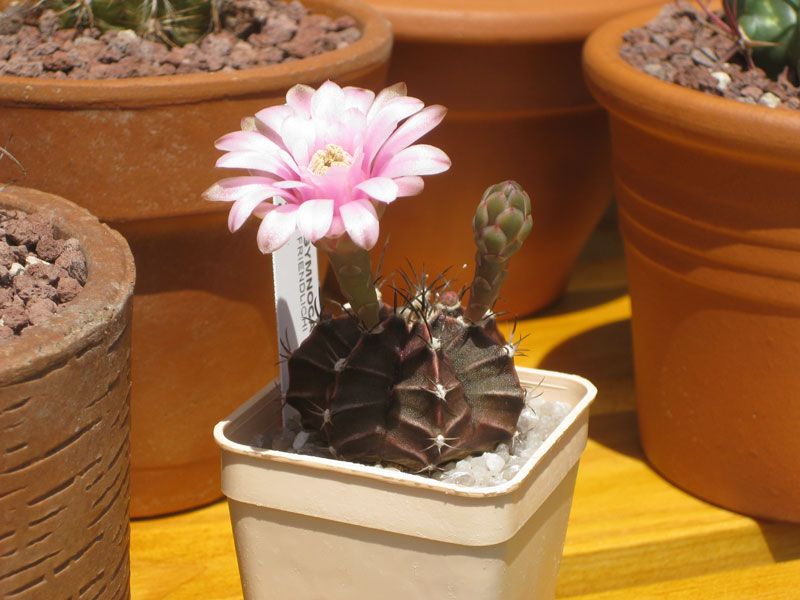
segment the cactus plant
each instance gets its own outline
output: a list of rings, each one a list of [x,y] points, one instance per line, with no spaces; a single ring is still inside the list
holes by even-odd
[[[250,176],[223,179],[206,192],[207,199],[233,202],[228,225],[234,231],[253,213],[263,217],[257,240],[262,251],[271,252],[281,247],[296,229],[327,253],[348,305],[342,315],[323,314],[307,339],[288,357],[289,385],[284,400],[299,411],[304,427],[320,432],[335,456],[359,462],[386,462],[415,471],[433,470],[441,463],[490,449],[513,436],[525,396],[513,366],[518,344],[506,341],[496,326],[492,309],[507,273],[507,263],[532,229],[531,200],[518,184],[509,180],[486,189],[472,224],[477,247],[476,267],[467,310],[443,274],[426,283],[424,274],[416,280],[401,274],[407,286],[396,288],[392,307],[379,299],[369,257],[378,235],[378,221],[387,203],[422,190],[421,175],[442,172],[450,161],[437,147],[411,144],[442,121],[445,110],[406,96],[404,85],[389,86],[379,94],[326,82],[317,90],[298,85],[288,92],[286,106],[272,107],[243,122],[243,130],[220,138],[216,147],[229,151],[216,165],[251,169]],[[276,195],[284,199],[284,205],[266,202]]]
[[[387,462],[416,471],[432,470],[442,463],[482,451],[488,451],[513,436],[525,396],[514,370],[515,343],[506,343],[491,314],[509,257],[517,250],[531,229],[530,199],[515,182],[505,182],[489,188],[479,206],[473,225],[478,251],[468,311],[463,311],[458,294],[449,289],[442,275],[429,285],[421,282],[407,290],[398,290],[402,303],[392,308],[382,305],[379,324],[370,330],[351,314],[323,318],[302,345],[289,358],[290,385],[285,400],[300,412],[304,428],[321,432],[335,456],[362,462]]]
[[[22,11],[53,9],[59,16],[63,27],[87,28],[91,26],[102,31],[131,29],[145,39],[159,40],[181,46],[190,42],[195,42],[218,25],[220,7],[222,0],[25,0]]]
[[[711,12],[704,0],[696,0],[714,23],[730,37],[736,41],[735,50],[743,53],[749,66],[756,65],[764,70],[766,74],[774,79],[787,67],[800,80],[800,20],[798,16],[800,5],[797,0],[723,0],[724,20]]]

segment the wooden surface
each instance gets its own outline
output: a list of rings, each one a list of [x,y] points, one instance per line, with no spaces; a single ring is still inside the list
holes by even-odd
[[[589,442],[581,461],[556,596],[584,600],[634,599],[639,600],[800,599],[800,526],[759,521],[712,506],[679,490],[657,474],[644,460],[637,437],[630,340],[630,306],[626,290],[621,245],[612,215],[602,223],[586,247],[564,298],[551,308],[519,323],[517,331],[527,335],[522,365],[580,374],[592,380],[600,390],[590,420]],[[132,600],[242,600],[227,506],[220,502],[203,508],[167,517],[133,521],[131,533]]]

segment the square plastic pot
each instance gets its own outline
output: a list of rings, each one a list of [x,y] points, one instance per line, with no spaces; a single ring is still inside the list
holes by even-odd
[[[467,488],[415,475],[347,462],[262,449],[250,445],[258,435],[280,426],[280,391],[276,380],[216,426],[214,434],[222,453],[222,489],[228,501],[245,600],[291,598],[336,600],[343,599],[459,599],[504,600],[553,598],[579,461],[588,436],[588,409],[597,391],[592,384],[580,377],[518,367],[519,378],[525,387],[538,387],[549,401],[567,401],[573,409],[512,480],[498,487]]]

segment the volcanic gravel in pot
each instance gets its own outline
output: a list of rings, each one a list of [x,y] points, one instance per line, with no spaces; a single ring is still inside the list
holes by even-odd
[[[0,341],[19,335],[28,327],[44,323],[78,295],[86,281],[87,275],[86,261],[77,239],[58,239],[51,217],[41,213],[27,214],[22,211],[0,209]]]
[[[175,47],[156,41],[141,38],[131,30],[101,32],[96,29],[59,29],[58,15],[53,10],[45,10],[24,22],[11,18],[7,10],[0,19],[0,75],[65,79],[110,79],[220,71],[232,71],[293,61],[345,47],[359,39],[361,34],[353,17],[344,16],[334,19],[324,15],[312,14],[297,1],[286,3],[275,0],[229,0],[223,6],[221,13],[221,30],[207,35],[198,42]]]
[[[698,12],[685,3],[667,4],[657,18],[642,27],[631,29],[624,36],[620,56],[636,68],[657,78],[693,89],[751,104],[757,104],[774,108],[800,110],[800,88],[789,77],[787,68],[776,81],[771,79],[759,68],[747,69],[741,54],[732,54],[735,42],[709,22],[706,15]]]

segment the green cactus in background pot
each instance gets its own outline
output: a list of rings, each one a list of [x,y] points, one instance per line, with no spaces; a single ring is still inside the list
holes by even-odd
[[[740,30],[752,44],[752,55],[754,62],[766,72],[770,77],[775,78],[787,66],[800,77],[800,21],[798,17],[798,0],[736,0],[735,6],[730,6],[730,12],[734,14]],[[730,5],[730,0],[725,1]]]
[[[38,2],[27,0],[22,6],[22,10],[38,10],[53,9],[59,16],[63,27],[87,28],[94,27],[101,31],[118,30],[134,30],[141,38],[164,41],[179,46],[196,41],[213,29],[218,26],[220,6],[223,0],[74,0],[43,0]]]

